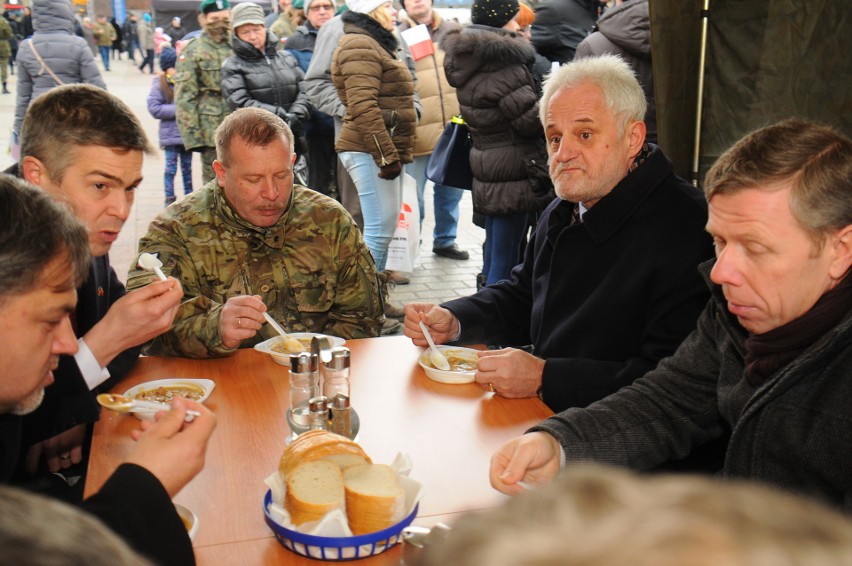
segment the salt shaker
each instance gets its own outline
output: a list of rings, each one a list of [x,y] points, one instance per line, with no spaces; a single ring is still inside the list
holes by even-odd
[[[351,416],[351,410],[349,396],[339,393],[332,398],[331,403],[332,416],[331,425],[331,431],[335,433],[350,438],[352,433]]]
[[[330,349],[331,359],[322,365],[323,379],[323,395],[327,397],[331,400],[338,394],[346,395],[347,399],[350,395],[350,349],[344,346],[341,346]]]
[[[329,430],[328,413],[329,400],[324,396],[317,396],[309,399],[310,422],[309,426],[311,430]]]
[[[294,424],[306,427],[310,426],[310,414],[309,401],[319,394],[318,371],[317,357],[305,352],[290,355],[290,412]]]

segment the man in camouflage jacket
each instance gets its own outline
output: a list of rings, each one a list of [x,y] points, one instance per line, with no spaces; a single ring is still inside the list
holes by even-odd
[[[140,241],[139,252],[157,253],[165,271],[182,282],[185,299],[178,311],[172,329],[147,345],[147,353],[199,357],[222,356],[277,335],[263,320],[265,310],[290,332],[319,332],[347,338],[377,337],[384,318],[374,264],[359,229],[345,209],[333,199],[293,183],[292,134],[282,119],[260,108],[243,108],[226,117],[219,129],[218,159],[213,163],[218,179],[167,208],[151,224],[148,232]],[[128,289],[146,286],[154,275],[133,267],[128,277]],[[241,132],[252,132],[252,140],[243,139]]]
[[[229,111],[227,102],[221,92],[221,68],[224,61],[233,54],[229,41],[230,7],[228,0],[203,0],[200,7],[203,30],[199,37],[192,39],[183,49],[176,64],[175,87],[176,119],[184,145],[189,150],[201,153],[203,182],[208,182],[215,177],[211,164],[216,157],[214,132]]]

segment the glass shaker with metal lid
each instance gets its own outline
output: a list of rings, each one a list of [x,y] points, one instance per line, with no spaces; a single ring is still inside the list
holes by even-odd
[[[319,388],[318,357],[307,352],[290,355],[290,408],[291,418],[294,424],[305,427],[310,426],[310,414],[309,401],[320,393]]]

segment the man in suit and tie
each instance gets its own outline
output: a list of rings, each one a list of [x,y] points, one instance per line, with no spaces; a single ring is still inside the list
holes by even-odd
[[[72,319],[80,350],[74,356],[63,355],[55,372],[56,385],[48,390],[43,405],[25,420],[22,449],[26,451],[25,468],[29,474],[47,470],[73,476],[78,474],[67,470],[83,461],[87,424],[96,421],[99,413],[92,391],[99,387],[106,389],[124,377],[136,361],[140,345],[169,329],[183,294],[180,283],[174,279],[157,282],[128,294],[110,265],[107,253],[127,218],[134,199],[135,190],[142,180],[143,154],[153,150],[139,121],[122,101],[103,90],[85,85],[69,85],[57,88],[41,97],[29,107],[21,130],[21,159],[14,173],[46,191],[58,201],[65,203],[87,227],[93,265],[88,277],[77,291],[79,301]]]

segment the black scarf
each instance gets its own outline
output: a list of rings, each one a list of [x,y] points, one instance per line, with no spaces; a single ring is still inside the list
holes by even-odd
[[[825,293],[808,312],[782,326],[760,335],[750,334],[745,343],[746,378],[750,384],[756,387],[760,385],[778,370],[791,362],[821,337],[837,325],[852,308],[852,276],[846,275],[836,287]]]

